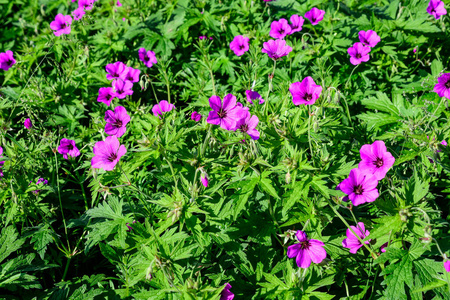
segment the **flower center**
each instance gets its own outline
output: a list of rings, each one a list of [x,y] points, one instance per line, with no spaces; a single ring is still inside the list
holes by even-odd
[[[150,60],[151,59],[147,56],[144,56],[144,61],[146,61],[146,62]]]
[[[112,95],[110,94],[108,94],[105,96],[106,100],[110,100],[112,97]]]
[[[61,29],[64,29],[68,26],[64,23],[61,24]]]
[[[8,60],[7,63],[7,65],[11,66],[13,63],[13,61],[12,60]]]
[[[374,165],[378,168],[382,167],[384,163],[382,158],[377,157],[376,161],[374,161]]]
[[[281,29],[278,31],[280,35],[284,34],[284,29]]]
[[[305,94],[305,95],[304,99],[309,102],[310,101],[312,100],[312,94],[307,94],[309,93]]]
[[[227,116],[227,112],[221,108],[218,113],[219,118],[223,118],[222,119],[226,117]]]
[[[245,46],[244,45],[240,45],[239,48],[240,50],[244,50]]]
[[[118,119],[116,119],[114,125],[114,126],[118,128],[122,127],[122,124],[123,126],[122,120]]]
[[[300,242],[301,248],[302,250],[309,249],[310,245],[309,241],[302,241],[304,242]]]
[[[450,88],[450,80],[448,80],[445,85],[446,88]]]
[[[362,195],[364,191],[364,190],[361,184],[357,185],[354,188],[353,192],[357,195]]]
[[[73,150],[73,145],[71,144],[70,143],[67,147],[67,148],[69,151]]]
[[[247,129],[249,129],[247,124],[243,124],[242,126],[241,124],[240,130],[245,133],[249,130]]]
[[[111,153],[109,157],[108,156],[108,161],[111,162],[112,162],[117,159],[117,154],[115,153]]]
[[[358,59],[360,59],[362,57],[360,53],[358,53],[354,56]]]

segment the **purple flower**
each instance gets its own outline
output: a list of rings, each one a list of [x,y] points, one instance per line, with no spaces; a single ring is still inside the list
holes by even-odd
[[[68,159],[68,156],[75,157],[79,156],[80,154],[80,152],[76,146],[75,141],[64,138],[62,140],[61,138],[60,144],[57,150],[58,150],[59,153],[62,154],[65,159]]]
[[[72,19],[70,15],[57,14],[55,18],[55,20],[50,23],[50,27],[53,31],[54,29],[54,34],[55,36],[59,36],[62,34],[70,34],[71,30],[70,26],[72,22]]]
[[[237,35],[239,36],[235,36],[233,40],[230,44],[230,48],[233,52],[234,50],[235,55],[240,56],[244,54],[245,52],[249,50],[249,39],[248,37],[244,37],[241,35]]]
[[[132,86],[133,88],[133,83],[129,81],[124,81],[120,79],[119,80],[115,80],[113,83],[113,85],[117,99],[123,99],[128,95],[132,95],[133,93]]]
[[[375,177],[369,174],[364,174],[361,170],[357,169],[352,169],[350,172],[349,177],[343,181],[339,185],[341,191],[348,195],[348,197],[352,202],[354,206],[357,206],[364,203],[369,202],[373,202],[379,195],[378,191],[376,188],[378,182]]]
[[[290,20],[291,26],[290,24],[291,30],[290,34],[292,34],[294,33],[302,30],[302,27],[304,23],[304,18],[300,16],[296,15],[292,15],[290,18]]]
[[[438,78],[438,82],[434,87],[434,92],[436,92],[439,96],[440,97],[444,97],[448,99],[450,99],[450,73],[444,73]]]
[[[294,105],[301,105],[299,104],[311,105],[315,103],[315,102],[320,96],[322,89],[321,85],[316,85],[312,77],[308,76],[308,77],[304,78],[302,82],[296,82],[291,84],[289,90],[292,94],[293,100]]]
[[[360,31],[358,35],[359,35],[359,39],[361,43],[362,43],[366,46],[368,46],[372,48],[376,46],[379,41],[380,43],[381,38],[378,36],[376,32],[372,30],[367,30],[369,31]]]
[[[42,184],[41,183],[46,185],[48,184],[48,180],[47,180],[43,178],[39,178],[37,182],[36,181],[36,185]],[[41,190],[36,190],[32,191],[33,194],[37,195],[40,191]],[[30,183],[31,185],[31,180]]]
[[[350,56],[350,61],[353,65],[357,65],[361,63],[362,62],[366,62],[368,61],[370,57],[368,53],[372,50],[370,49],[372,48],[364,46],[362,43],[358,42],[348,49],[347,51]]]
[[[105,68],[107,73],[106,77],[108,80],[119,79],[125,80],[125,78],[127,74],[127,66],[123,63],[119,61],[111,64],[108,64]]]
[[[450,260],[448,260],[444,262],[444,267],[446,271],[446,272],[450,272]]]
[[[305,18],[306,18],[310,21],[312,25],[316,25],[321,21],[322,21],[325,14],[325,10],[321,10],[315,7],[312,8],[312,9],[305,14]]]
[[[83,9],[86,10],[91,10],[93,7],[93,2],[95,1],[91,0],[78,0],[78,7]]]
[[[360,151],[361,161],[357,167],[365,174],[373,175],[376,180],[380,180],[384,178],[389,169],[394,165],[395,159],[390,152],[387,151],[384,141],[376,141],[372,144],[366,144],[361,147]]]
[[[209,183],[207,176],[205,174],[201,174],[200,178],[201,182],[204,187],[208,187],[208,181]]]
[[[0,145],[0,158],[4,157],[3,156],[3,149]],[[0,168],[3,166],[5,161],[0,161]]]
[[[120,159],[127,151],[124,145],[120,145],[120,144],[116,136],[108,136],[104,141],[100,141],[95,144],[93,151],[95,156],[91,159],[91,164],[93,168],[102,168],[106,171],[110,171],[114,169],[115,165],[117,164]]]
[[[264,42],[262,51],[263,53],[267,53],[269,57],[275,60],[277,60],[284,56],[288,55],[292,50],[292,48],[288,45],[287,45],[285,40],[282,40],[279,39],[275,40],[269,40],[268,42]]]
[[[350,249],[350,253],[355,254],[359,248],[361,248],[363,245],[353,233],[349,228],[346,232],[347,238],[342,241],[342,246]],[[357,227],[353,226],[349,226],[359,237],[362,240],[370,234],[370,232],[365,230],[364,224],[362,222],[358,222]],[[370,244],[369,243],[371,239],[368,240],[363,242],[366,244]]]
[[[324,243],[318,240],[312,239],[308,239],[306,233],[300,230],[296,231],[296,237],[300,243],[289,246],[287,251],[287,255],[290,259],[296,257],[296,262],[299,268],[307,268],[311,265],[311,261],[317,264],[323,261],[326,257],[326,252],[323,247]]]
[[[289,25],[287,20],[283,18],[278,21],[273,21],[271,24],[271,29],[269,35],[272,37],[276,39],[283,39],[286,35],[290,34],[292,29]]]
[[[116,93],[115,93],[113,88],[111,87],[103,87],[99,89],[99,95],[97,99],[98,102],[102,102],[106,104],[108,106],[110,106],[112,100],[116,97]]]
[[[123,6],[122,5],[122,3],[118,0],[117,1],[116,5],[119,7]]]
[[[114,112],[108,109],[105,113],[105,119],[106,123],[105,129],[105,133],[109,135],[113,135],[117,137],[121,137],[126,131],[126,124],[130,122],[130,117],[127,113],[126,109],[121,106],[117,106],[114,110]]]
[[[32,127],[32,124],[30,118],[27,118],[24,123],[24,125],[29,131]]]
[[[253,100],[258,100],[259,98],[259,104],[261,104],[265,101],[259,93],[251,90],[246,90],[247,101],[253,104]]]
[[[427,8],[427,12],[434,17],[436,18],[434,19],[440,19],[440,16],[445,15],[447,14],[447,10],[444,7],[444,2],[439,0],[430,0],[429,4]]]
[[[257,116],[255,115],[251,116],[251,114],[246,110],[242,110],[245,112],[245,116],[240,119],[236,124],[236,130],[239,130],[245,134],[245,133],[249,135],[253,140],[258,140],[260,136],[260,134],[256,127],[258,124],[259,120]]]
[[[384,243],[382,246],[381,244],[380,250],[383,254],[384,252],[385,254],[386,250],[385,248],[388,246],[388,242]]]
[[[83,8],[80,7],[76,9],[72,12],[73,17],[74,15],[74,20],[78,20],[82,19],[82,18],[85,14],[85,12]]]
[[[167,101],[166,100],[162,100],[157,104],[153,106],[152,111],[155,116],[163,115],[164,112],[168,112],[172,110],[175,106]]]
[[[223,105],[220,97],[215,95],[209,98],[209,102],[210,106],[213,110],[208,113],[207,122],[214,125],[218,125],[227,130],[234,130],[236,124],[243,115],[241,107],[236,104],[236,97],[231,94],[227,94],[223,100]]]
[[[202,115],[195,111],[191,114],[191,119],[197,122],[201,120],[202,116]]]
[[[9,50],[4,53],[0,53],[0,69],[7,71],[16,63],[16,61],[13,56],[13,52]]]
[[[233,287],[228,283],[226,283],[226,285],[224,289],[222,290],[220,300],[233,300],[234,298],[234,294],[229,290]]]
[[[131,67],[127,67],[125,74],[126,73],[124,80],[130,81],[134,83],[139,81],[140,72],[142,72],[138,69],[135,69]]]
[[[149,50],[150,51],[146,51],[145,48],[140,48],[138,52],[139,56],[139,58],[148,68],[152,67],[152,65],[157,63],[157,60],[154,52]]]

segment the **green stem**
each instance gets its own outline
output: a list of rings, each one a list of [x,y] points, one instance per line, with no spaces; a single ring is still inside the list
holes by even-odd
[[[357,68],[359,65],[356,65],[353,69],[350,75],[347,80],[346,85],[345,83],[345,88],[349,87],[348,86],[348,82],[349,83],[352,76],[354,72]]]
[[[64,281],[66,277],[68,270],[70,262],[72,257],[70,256],[66,258],[68,259],[67,260],[65,268],[61,282],[62,281]]]
[[[175,185],[175,189],[178,190],[177,185],[177,181],[176,179],[174,170],[172,165],[167,157],[168,156],[164,156],[168,164],[171,171],[172,175]]]
[[[312,147],[310,130],[311,125],[311,121],[310,106],[308,105],[307,104],[308,121],[308,139],[311,156],[311,160],[312,159],[314,165],[313,154],[313,149]]]

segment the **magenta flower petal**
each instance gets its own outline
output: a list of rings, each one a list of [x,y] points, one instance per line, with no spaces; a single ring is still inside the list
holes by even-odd
[[[346,233],[347,237],[347,238],[343,240],[342,244],[344,248],[349,248],[351,253],[355,254],[359,248],[360,248],[364,245],[358,240],[357,236],[362,240],[367,237],[370,233],[370,232],[365,230],[365,226],[362,222],[358,222],[356,227],[354,226],[350,226],[350,227],[357,235],[356,237],[350,229],[347,229]],[[369,243],[371,239],[368,240],[363,243],[368,244],[370,244]]]
[[[271,24],[271,29],[269,34],[272,38],[279,39],[283,39],[286,35],[290,34],[292,29],[291,28],[286,19],[283,18],[278,21],[273,21]]]
[[[348,195],[349,198],[355,206],[368,202],[373,202],[379,196],[378,191],[376,188],[376,183],[378,182],[374,176],[369,174],[365,173],[359,169],[352,169],[350,172],[349,177],[340,183],[339,187],[341,191]]]
[[[381,38],[378,36],[376,32],[372,30],[367,30],[369,31],[360,31],[358,35],[360,41],[363,45],[368,46],[372,48],[376,46],[379,41],[380,43]]]
[[[63,34],[70,34],[71,30],[72,17],[69,15],[57,14],[55,18],[55,20],[50,23],[50,27],[53,31],[54,29],[54,34],[55,36],[59,36]]]
[[[292,95],[294,105],[298,105],[302,104],[307,105],[311,105],[315,103],[315,102],[320,96],[322,89],[321,85],[316,85],[312,77],[308,76],[308,77],[304,78],[302,82],[296,82],[292,84],[289,89]]]
[[[444,267],[446,271],[446,272],[450,272],[450,260],[448,260],[444,262]]]
[[[434,92],[436,92],[439,96],[440,97],[444,97],[448,99],[450,99],[450,73],[444,73],[438,78],[438,82],[434,87]]]
[[[254,140],[255,140],[259,139],[260,135],[259,131],[255,129],[258,124],[259,120],[257,116],[255,115],[251,116],[249,112],[247,111],[246,111],[242,113],[244,117],[243,117],[237,121],[236,126],[236,130],[240,130],[242,132],[247,134]]]
[[[0,69],[7,71],[16,63],[16,61],[13,56],[13,52],[9,50],[4,53],[0,53]]]
[[[233,287],[228,283],[227,283],[224,289],[221,294],[220,300],[233,300],[234,298],[234,294],[229,290]]]
[[[32,127],[32,124],[30,118],[28,118],[24,121],[24,125],[29,131]]]
[[[234,55],[240,56],[242,55],[249,50],[249,39],[248,37],[244,37],[241,35],[237,35],[239,36],[235,36],[233,40],[230,44],[230,49],[236,54]]]
[[[191,119],[197,122],[201,120],[202,116],[202,115],[195,111],[191,114]]]
[[[121,106],[117,106],[114,111],[109,110],[105,112],[105,120],[107,123],[105,127],[105,133],[109,135],[113,135],[117,137],[121,137],[126,131],[126,126],[129,122],[130,121],[130,117],[127,113],[126,109],[125,108]]]
[[[69,140],[65,138],[63,138],[62,140],[61,138],[60,144],[57,150],[58,150],[59,153],[62,154],[65,159],[68,159],[68,156],[75,157],[79,156],[80,154],[80,152],[76,146],[76,144],[74,140]]]
[[[380,180],[384,178],[389,170],[393,165],[396,160],[389,151],[388,153],[385,145],[383,141],[376,141],[372,144],[367,144],[362,146],[360,150],[361,161],[358,166],[362,173],[372,175],[377,179],[375,180]]]
[[[350,60],[351,64],[356,65],[360,64],[362,62],[366,62],[370,59],[369,53],[372,49],[369,47],[364,46],[362,43],[358,42],[348,49],[347,51],[350,56]]]
[[[246,90],[247,101],[253,104],[253,100],[259,100],[259,104],[265,103],[263,102],[266,100],[262,99],[262,97],[258,92],[250,90]]]
[[[154,63],[155,65],[157,62],[157,60],[154,52],[149,50],[148,52],[145,48],[140,48],[138,52],[139,58],[148,68],[152,67]]]
[[[105,68],[108,74],[106,76],[107,79],[110,80],[118,79],[125,80],[128,70],[126,65],[120,61],[110,64],[108,64]]]
[[[427,8],[427,12],[434,17],[436,18],[434,19],[440,19],[441,16],[447,14],[447,11],[444,6],[444,2],[440,0],[430,0],[429,4]]]
[[[164,100],[163,100],[159,102],[159,104],[154,105],[152,109],[153,114],[156,116],[162,115],[163,113],[171,111],[171,110],[176,107],[172,104],[169,104],[168,101]]]
[[[300,16],[296,15],[292,15],[290,18],[290,20],[291,26],[290,24],[291,30],[290,34],[292,34],[294,33],[302,30],[302,27],[304,23],[304,18]]]
[[[209,100],[210,106],[213,110],[208,114],[207,122],[211,124],[218,125],[227,130],[235,130],[236,124],[238,120],[242,118],[244,109],[238,105],[237,105],[235,96],[231,94],[227,94],[224,98],[223,103],[220,101],[220,97],[213,95]]]
[[[116,93],[115,93],[113,88],[111,87],[103,87],[99,89],[99,94],[97,100],[98,102],[102,102],[106,104],[108,106],[110,106],[112,100],[116,97]]]
[[[269,40],[268,42],[264,42],[262,51],[263,53],[267,53],[269,57],[275,60],[277,60],[284,56],[288,55],[292,50],[292,48],[288,45],[287,45],[285,40],[282,40],[279,39],[275,40]]]
[[[316,25],[321,21],[322,21],[325,14],[325,10],[321,10],[315,7],[312,8],[312,9],[305,14],[305,18],[306,18],[310,21],[312,25]]]
[[[94,146],[93,151],[95,155],[91,160],[91,164],[93,168],[102,168],[106,171],[110,171],[114,169],[115,165],[119,162],[120,158],[126,153],[126,149],[124,145],[121,145],[116,136],[108,136],[105,141],[101,141],[97,142]]]
[[[298,230],[296,234],[299,243],[288,247],[288,251],[287,253],[289,258],[296,257],[296,262],[299,268],[308,268],[311,264],[311,262],[318,263],[322,262],[326,257],[326,252],[323,247],[324,243],[318,240],[313,239],[309,240],[305,232]]]
[[[126,75],[124,76],[124,80],[127,81],[133,82],[134,83],[139,81],[140,72],[142,72],[138,69],[135,69],[131,67],[126,67]]]
[[[123,81],[122,79],[118,79],[113,82],[113,86],[115,91],[115,94],[118,99],[122,99],[126,98],[127,95],[132,95],[133,93],[132,86],[133,88],[133,83],[129,81]]]

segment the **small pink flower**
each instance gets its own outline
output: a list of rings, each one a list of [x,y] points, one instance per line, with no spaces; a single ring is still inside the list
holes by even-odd
[[[132,86],[133,88],[133,83],[129,81],[124,81],[120,79],[119,80],[115,80],[113,83],[113,85],[115,92],[116,96],[118,99],[122,99],[126,98],[127,95],[132,95],[133,93]]]
[[[201,175],[200,180],[204,187],[208,187],[208,179],[206,175],[202,174]]]
[[[130,117],[126,110],[123,106],[117,106],[114,110],[114,112],[108,109],[105,113],[105,118],[106,124],[105,129],[105,133],[109,135],[113,135],[117,137],[121,137],[126,131],[126,125],[130,122]]]
[[[123,6],[122,5],[122,3],[118,0],[117,1],[116,5],[119,7]]]
[[[276,39],[278,40],[269,40],[268,42],[264,42],[262,52],[268,54],[268,56],[274,60],[278,60],[282,57],[287,55],[292,51],[292,47],[286,44],[285,40]]]
[[[127,151],[124,145],[121,145],[116,136],[108,136],[104,141],[100,141],[95,144],[93,151],[95,156],[91,159],[91,164],[93,168],[102,168],[106,171],[110,171],[114,169],[115,165],[119,162],[120,159]]]
[[[108,81],[109,80],[120,79],[125,80],[126,75],[128,70],[126,65],[122,62],[119,61],[114,63],[106,65],[105,69],[107,73],[106,77]]]
[[[304,23],[304,18],[300,16],[296,15],[292,15],[290,18],[290,20],[291,26],[290,24],[291,30],[290,34],[292,34],[294,33],[302,30],[302,27]]]
[[[90,10],[94,7],[93,6],[94,1],[92,0],[78,0],[78,7],[83,9],[86,10]]]
[[[111,87],[103,87],[99,89],[99,95],[97,99],[98,102],[102,102],[106,104],[108,106],[110,106],[112,100],[116,97],[116,93],[115,93],[113,88]]]
[[[299,243],[289,246],[287,250],[287,256],[290,258],[296,258],[296,262],[298,267],[302,268],[306,268],[310,267],[312,261],[317,264],[320,263],[325,259],[327,254],[324,248],[324,243],[321,241],[313,239],[308,239],[306,233],[299,230],[296,232],[296,236],[299,242]]]
[[[24,125],[29,131],[32,127],[32,124],[30,118],[27,118],[24,123]]]
[[[368,46],[372,48],[376,46],[379,41],[380,43],[381,38],[378,36],[376,32],[372,30],[367,30],[369,31],[360,31],[358,35],[359,35],[359,39],[361,43],[362,43],[366,46]]]
[[[439,96],[440,97],[444,97],[448,99],[450,99],[450,73],[444,73],[438,78],[438,82],[434,87],[434,92],[436,92]]]
[[[430,0],[429,4],[427,8],[427,12],[434,17],[436,18],[434,19],[440,19],[441,16],[447,14],[447,11],[444,6],[445,5],[443,1],[439,0]]]
[[[361,161],[358,166],[362,173],[372,175],[377,179],[375,180],[380,180],[384,178],[389,170],[393,165],[395,161],[395,159],[390,152],[388,152],[384,142],[382,141],[376,141],[372,144],[366,144],[361,147],[360,152]]]
[[[72,17],[69,15],[57,14],[55,18],[55,20],[50,23],[50,27],[53,31],[54,29],[54,34],[55,36],[59,36],[63,34],[70,34],[71,30]]]
[[[308,76],[308,77],[304,78],[302,82],[298,82],[292,83],[289,89],[290,93],[292,94],[293,100],[294,105],[298,105],[302,104],[307,105],[311,105],[315,103],[315,102],[320,96],[322,89],[321,85],[316,85],[312,77]]]
[[[0,53],[0,69],[7,71],[16,63],[16,61],[13,56],[13,52],[9,50],[4,53]]]
[[[163,115],[163,113],[168,112],[175,108],[176,107],[172,104],[168,103],[168,101],[164,100],[162,100],[157,104],[153,106],[152,111],[154,115],[160,117],[160,115]]]
[[[350,60],[351,64],[356,65],[360,64],[362,62],[367,62],[370,58],[369,53],[372,49],[369,47],[364,46],[362,43],[358,42],[351,47],[347,49],[349,50],[347,51],[350,56]]]
[[[273,21],[271,24],[271,29],[269,35],[273,38],[278,39],[282,39],[287,35],[291,34],[292,29],[291,28],[286,19],[283,18],[278,21]]]
[[[76,146],[76,144],[74,140],[71,140],[64,138],[62,140],[61,138],[60,144],[57,150],[58,150],[59,153],[63,155],[64,159],[68,159],[68,156],[75,157],[79,156],[80,154],[80,152]]]
[[[148,68],[152,67],[152,65],[157,63],[157,60],[154,52],[149,50],[147,52],[145,48],[140,48],[138,52],[139,58]]]
[[[350,229],[347,229],[346,233],[347,237],[348,238],[344,239],[342,243],[343,247],[348,248],[350,249],[350,253],[355,254],[359,248],[361,248],[363,245],[353,233]],[[350,226],[350,227],[358,236],[361,240],[362,240],[370,234],[370,232],[365,230],[364,224],[362,222],[358,222],[356,227],[354,226]],[[370,240],[370,239],[364,242],[365,244],[369,244]]]
[[[201,120],[202,116],[202,115],[195,111],[191,114],[191,119],[197,122]]]
[[[447,272],[450,272],[450,260],[448,260],[444,262],[444,267]]]
[[[321,10],[315,7],[312,8],[312,9],[305,14],[305,18],[306,18],[310,21],[312,25],[316,25],[321,21],[322,21],[325,14],[325,10]]]
[[[74,15],[74,20],[78,20],[82,19],[82,18],[85,14],[85,12],[83,8],[80,7],[76,9],[72,12],[73,17]]]
[[[241,35],[237,35],[239,36],[235,36],[233,40],[230,44],[230,49],[238,56],[242,56],[245,52],[249,50],[249,38]]]
[[[246,90],[247,101],[251,103],[252,105],[253,103],[254,105],[253,100],[258,100],[259,104],[263,104],[265,100],[262,97],[258,92],[250,90]]]

